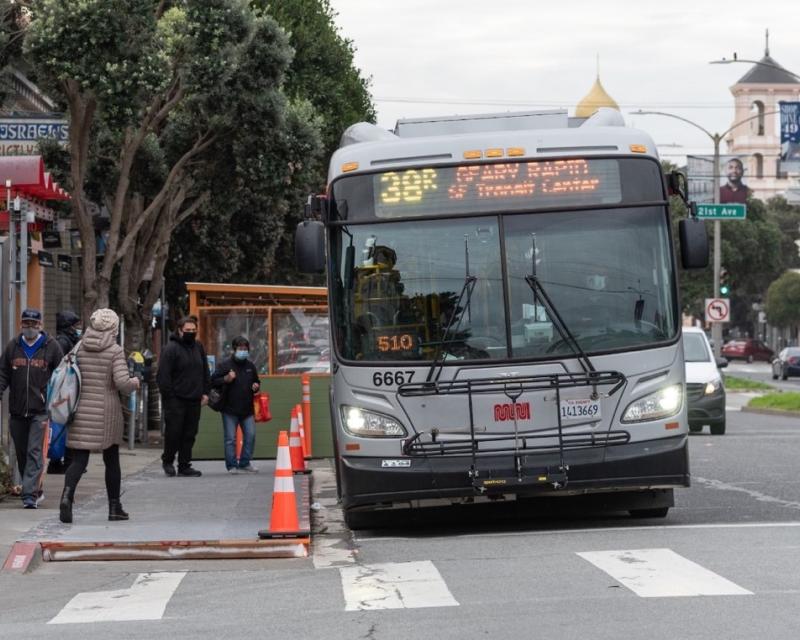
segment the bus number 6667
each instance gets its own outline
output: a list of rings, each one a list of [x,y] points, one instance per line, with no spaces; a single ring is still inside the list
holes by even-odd
[[[411,382],[415,373],[414,371],[376,371],[373,375],[373,385],[377,387],[400,385]]]

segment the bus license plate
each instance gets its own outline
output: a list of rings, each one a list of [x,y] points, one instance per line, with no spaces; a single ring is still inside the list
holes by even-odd
[[[567,399],[560,402],[560,414],[562,420],[589,420],[601,418],[601,408],[599,400],[581,399]]]

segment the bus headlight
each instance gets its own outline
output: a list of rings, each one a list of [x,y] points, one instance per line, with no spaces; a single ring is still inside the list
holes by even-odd
[[[628,423],[654,420],[668,417],[678,413],[682,405],[682,385],[678,384],[663,388],[640,399],[631,403],[627,408],[622,419],[622,423]]]
[[[342,405],[341,410],[343,423],[347,432],[353,435],[363,437],[403,437],[407,435],[406,429],[396,420],[388,416],[348,405]]]

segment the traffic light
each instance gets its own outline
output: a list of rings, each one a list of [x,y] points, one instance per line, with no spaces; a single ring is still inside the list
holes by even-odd
[[[731,291],[731,286],[729,276],[729,272],[723,267],[720,271],[720,287],[719,291],[721,296],[728,296]]]

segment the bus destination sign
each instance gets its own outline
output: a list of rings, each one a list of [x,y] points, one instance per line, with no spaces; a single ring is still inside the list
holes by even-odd
[[[382,173],[374,177],[375,209],[378,217],[391,217],[491,210],[520,209],[536,206],[580,204],[586,202],[617,203],[621,198],[618,164],[612,160],[571,159],[434,168],[412,169]]]

